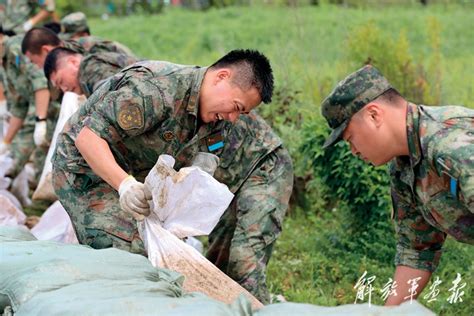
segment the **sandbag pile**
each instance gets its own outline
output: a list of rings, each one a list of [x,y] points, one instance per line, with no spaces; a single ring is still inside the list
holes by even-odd
[[[186,293],[183,289],[183,277],[178,273],[162,268],[154,268],[145,257],[116,249],[95,250],[87,246],[66,244],[49,241],[37,241],[28,230],[17,227],[0,226],[0,295],[0,311],[7,315],[61,315],[158,315],[165,316],[174,315],[211,316],[215,315],[242,316],[288,316],[349,315],[398,316],[407,315],[428,316],[435,315],[417,302],[407,302],[397,307],[387,307],[349,304],[335,307],[324,307],[307,304],[283,303],[266,306],[259,310],[252,312],[250,302],[247,298],[241,296],[231,304],[226,304],[200,293]]]

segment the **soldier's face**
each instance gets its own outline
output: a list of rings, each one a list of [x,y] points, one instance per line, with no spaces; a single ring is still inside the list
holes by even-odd
[[[225,120],[234,122],[239,118],[240,114],[247,114],[253,109],[260,104],[261,98],[258,89],[254,87],[244,91],[239,87],[231,82],[231,77],[224,74],[223,76],[215,80],[204,93],[204,95],[200,99],[200,106],[199,111],[201,120],[205,123],[215,122],[221,120]]]
[[[78,94],[82,94],[78,79],[79,63],[74,60],[76,59],[69,58],[65,60],[58,61],[57,70],[50,75],[50,80],[54,86],[58,88],[64,92],[74,92]]]
[[[388,146],[390,146],[390,141],[382,119],[383,118],[377,117],[381,113],[374,113],[365,108],[363,108],[351,118],[350,122],[345,130],[343,134],[343,138],[349,145],[353,154],[368,163],[370,162],[375,166],[383,165],[392,159]]]

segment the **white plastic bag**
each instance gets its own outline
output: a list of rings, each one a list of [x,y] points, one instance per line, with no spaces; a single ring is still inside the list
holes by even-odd
[[[16,177],[13,181],[10,188],[10,192],[20,201],[22,206],[28,206],[33,203],[29,197],[29,188],[28,179],[30,174],[34,173],[34,169],[31,164],[28,163]]]
[[[209,174],[197,167],[186,167],[177,172],[173,168],[175,162],[174,158],[168,155],[161,155],[157,163],[150,172],[145,181],[145,185],[149,188],[153,196],[152,212],[157,216],[161,226],[179,238],[183,238],[191,236],[208,235],[216,225],[225,210],[233,199],[233,195],[225,185],[217,181]]]
[[[23,226],[26,220],[26,216],[23,212],[19,202],[11,193],[5,190],[0,190],[0,226]]]
[[[152,193],[151,214],[138,224],[140,234],[148,253],[148,258],[154,266],[166,268],[179,272],[185,276],[183,288],[191,292],[198,291],[220,301],[230,304],[243,294],[250,300],[253,308],[258,309],[263,306],[258,300],[209,261],[198,251],[178,238],[209,234],[233,199],[233,195],[226,186],[220,183],[209,174],[197,167],[182,168],[178,173],[173,169],[174,159],[167,155],[162,155],[145,180],[145,184]]]
[[[61,105],[59,117],[56,125],[51,143],[45,162],[39,183],[32,197],[35,200],[40,200],[55,201],[57,198],[52,185],[52,165],[51,160],[56,148],[56,141],[64,126],[68,119],[76,112],[79,107],[79,97],[76,93],[70,92],[65,92]]]
[[[4,155],[0,155],[0,189],[8,189],[11,183],[11,179],[9,177],[5,177],[6,172],[10,169],[13,163],[13,159],[9,156],[6,154],[2,154]]]
[[[70,243],[79,244],[69,216],[59,201],[56,201],[44,212],[39,221],[31,230],[31,233],[39,240],[47,240],[65,243]]]

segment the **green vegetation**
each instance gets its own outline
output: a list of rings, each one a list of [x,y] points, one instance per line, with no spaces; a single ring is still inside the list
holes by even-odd
[[[123,42],[144,58],[174,61],[178,63],[207,65],[233,48],[256,48],[268,55],[275,69],[277,89],[274,102],[261,108],[261,112],[284,140],[293,157],[297,179],[293,205],[284,224],[284,231],[276,246],[269,268],[268,280],[271,291],[276,294],[282,294],[290,301],[327,305],[349,304],[355,301],[354,285],[365,270],[376,276],[373,303],[382,303],[379,291],[392,275],[395,240],[390,215],[391,208],[385,170],[370,167],[352,157],[345,146],[338,146],[330,152],[323,152],[320,147],[327,132],[326,124],[319,114],[319,104],[339,79],[369,61],[379,67],[402,93],[414,101],[429,104],[461,104],[474,108],[474,42],[472,38],[474,27],[474,8],[468,1],[461,5],[417,5],[412,2],[411,6],[345,7],[327,5],[296,7],[266,6],[247,6],[212,9],[204,12],[165,8],[163,15],[135,16],[89,21],[95,35]],[[474,254],[472,247],[448,239],[440,267],[434,275],[442,279],[438,301],[424,304],[440,315],[470,315],[473,307]],[[467,284],[462,303],[450,305],[446,300],[457,272]]]

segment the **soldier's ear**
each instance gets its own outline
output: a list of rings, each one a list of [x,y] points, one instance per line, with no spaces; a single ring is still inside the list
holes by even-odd
[[[384,114],[385,112],[383,108],[379,104],[375,103],[368,103],[370,104],[366,105],[366,109],[365,109],[370,121],[375,124],[376,127],[380,127],[382,124],[384,120]]]
[[[231,75],[231,72],[229,68],[221,68],[216,71],[216,74],[215,79],[216,83],[220,82],[220,81],[229,79]]]

